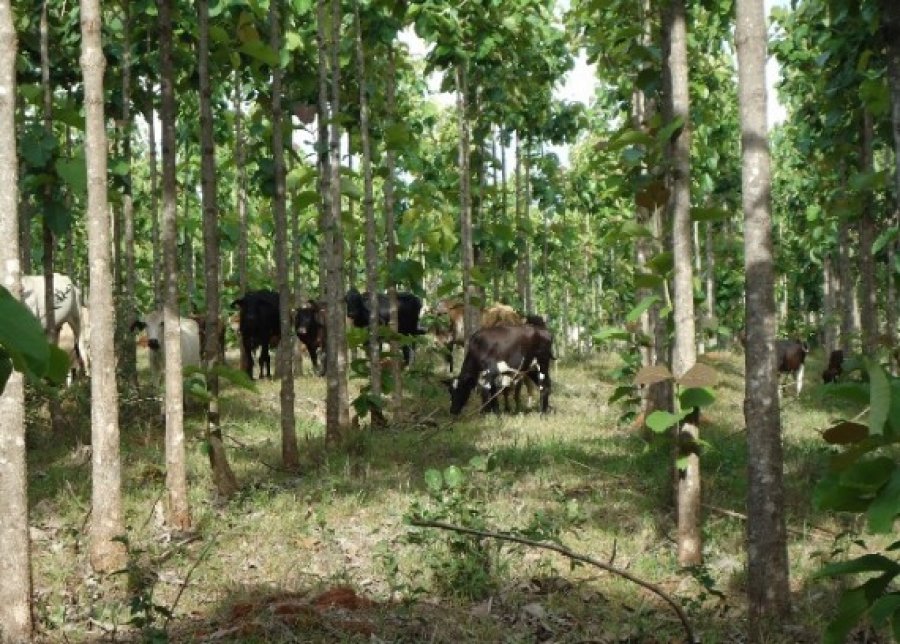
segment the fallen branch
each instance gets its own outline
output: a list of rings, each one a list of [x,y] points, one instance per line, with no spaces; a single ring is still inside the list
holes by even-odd
[[[816,531],[833,538],[837,536],[837,534],[824,528],[812,525],[808,525],[808,530],[802,530],[786,526],[787,531],[796,535],[805,537],[809,536],[809,530]],[[701,504],[702,507],[709,510],[732,518],[736,518],[744,521],[748,521],[747,515],[735,511],[706,504]]]
[[[574,552],[565,547],[554,544],[535,541],[512,535],[466,528],[441,522],[413,519],[409,522],[414,526],[436,528],[460,533],[512,542],[553,551],[563,555],[573,560],[592,565],[624,578],[650,591],[658,596],[671,606],[677,615],[685,630],[688,643],[699,644],[700,640],[695,637],[686,615],[678,603],[656,585],[645,581],[625,571],[583,555]]]

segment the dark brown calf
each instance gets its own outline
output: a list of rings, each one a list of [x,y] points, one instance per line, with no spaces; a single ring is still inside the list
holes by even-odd
[[[822,374],[823,382],[828,383],[835,382],[843,372],[843,367],[844,355],[842,350],[838,349],[839,350],[833,350],[830,354],[828,364]]]
[[[796,392],[799,397],[802,390],[805,358],[809,350],[807,344],[798,340],[780,339],[775,341],[778,369],[779,373],[795,374],[796,380]]]

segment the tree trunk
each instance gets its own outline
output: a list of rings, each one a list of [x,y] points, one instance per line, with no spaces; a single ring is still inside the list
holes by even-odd
[[[515,228],[517,232],[516,263],[516,289],[519,307],[524,309],[525,305],[526,293],[524,251],[524,245],[526,238],[522,215],[523,203],[522,159],[523,153],[521,137],[517,130],[516,136],[514,179],[514,206]]]
[[[893,0],[881,0],[881,27],[887,53],[887,74],[891,98],[891,126],[894,149],[894,190],[895,200],[893,218],[893,226],[900,226],[900,4]],[[886,313],[887,328],[886,332],[894,341],[897,336],[897,322],[900,312],[897,308],[897,267],[895,254],[899,245],[895,239],[889,246],[887,271],[888,279],[888,309]]]
[[[459,130],[458,149],[460,213],[460,243],[464,312],[464,332],[466,339],[478,329],[478,313],[471,300],[473,292],[472,273],[474,266],[474,252],[473,247],[470,178],[470,132],[467,111],[468,87],[466,70],[463,63],[458,63],[456,68],[457,106]]]
[[[235,175],[234,196],[239,224],[238,255],[238,273],[239,291],[242,295],[248,292],[248,280],[247,269],[249,252],[246,180],[246,158],[243,123],[242,94],[242,78],[241,69],[237,68],[234,72],[234,95],[233,99],[234,113],[234,143]],[[241,364],[246,364],[242,356]],[[243,342],[241,350],[243,352]]]
[[[30,551],[25,428],[24,387],[22,374],[13,371],[0,394],[0,475],[0,543],[4,544],[0,559],[0,638],[13,644],[31,642],[33,625],[31,596],[32,586]],[[21,299],[21,272],[19,251],[18,178],[15,119],[16,105],[16,81],[15,68],[17,43],[10,1],[0,0],[0,185],[13,188],[0,190],[0,238],[11,241],[0,245],[0,282],[16,299]]]
[[[519,230],[524,233],[524,246],[522,264],[524,290],[523,311],[529,313],[533,311],[532,286],[531,226],[530,210],[531,202],[531,142],[526,138],[525,148],[524,171],[524,179],[522,188],[523,198],[523,220],[524,226]]]
[[[117,333],[119,340],[116,346],[119,359],[119,374],[121,383],[137,388],[136,346],[135,337],[129,330],[130,322],[129,318],[137,308],[136,299],[136,275],[135,228],[132,185],[131,148],[132,122],[131,117],[131,43],[130,39],[131,15],[129,0],[123,0],[124,22],[123,32],[122,93],[122,160],[127,169],[122,196],[122,211],[124,258],[124,276],[120,278],[124,287],[117,312]]]
[[[739,105],[742,130],[742,197],[745,220],[744,233],[746,300],[745,402],[744,408],[748,448],[747,550],[748,554],[747,583],[751,640],[761,641],[765,636],[762,630],[768,626],[778,627],[789,616],[790,598],[783,478],[783,458],[774,336],[776,329],[774,290],[774,265],[772,240],[770,155],[768,144],[765,75],[767,32],[762,0],[738,0],[735,40],[739,65]]]
[[[841,347],[846,355],[850,355],[854,347],[856,334],[856,326],[854,320],[855,280],[851,256],[852,246],[850,226],[848,222],[840,221],[838,225],[837,274],[839,286],[838,293],[838,301],[840,313],[840,329]]]
[[[221,434],[219,404],[219,380],[215,369],[219,362],[220,352],[217,330],[220,324],[219,257],[218,203],[215,158],[215,148],[209,72],[209,25],[208,0],[197,0],[199,36],[198,64],[201,152],[201,192],[203,221],[205,296],[206,300],[203,364],[206,375],[206,385],[212,399],[207,403],[205,435],[213,478],[218,494],[223,498],[230,498],[238,489],[236,478],[230,467]]]
[[[672,165],[670,172],[670,194],[668,206],[672,223],[672,242],[674,261],[674,338],[672,371],[676,378],[682,377],[696,362],[696,355],[693,290],[692,229],[690,215],[690,142],[691,136],[688,82],[687,41],[686,18],[684,0],[670,0],[664,15],[664,25],[669,104],[667,118],[680,120],[682,124],[671,143]],[[682,423],[677,433],[675,454],[682,464],[678,469],[677,480],[678,564],[682,566],[699,565],[702,561],[701,502],[701,483],[698,440],[699,434],[698,427],[689,419]]]
[[[872,200],[866,196],[858,225],[859,245],[859,266],[860,282],[859,299],[863,351],[871,356],[876,349],[878,336],[877,305],[875,299],[875,264],[872,249],[875,238],[875,225]],[[863,108],[860,159],[860,170],[865,173],[874,172],[873,155],[873,118],[868,109]]]
[[[719,342],[718,323],[716,312],[715,255],[713,245],[713,233],[712,231],[713,225],[710,221],[705,224],[705,245],[706,267],[705,280],[706,302],[706,317],[708,324],[714,327],[707,334],[709,338],[708,342],[709,348],[717,348]]]
[[[277,354],[280,391],[283,466],[287,469],[296,470],[299,466],[299,456],[297,443],[294,404],[293,348],[294,336],[291,321],[291,307],[292,293],[288,260],[288,225],[287,221],[282,100],[283,70],[278,63],[273,67],[271,112],[272,126],[272,145],[275,191],[273,207],[276,238],[275,242],[276,267],[279,297],[280,333],[281,337]],[[270,46],[274,52],[281,52],[281,14],[280,0],[271,0],[270,5]]]
[[[87,176],[87,202],[91,332],[94,338],[113,338],[115,325],[112,292],[110,221],[107,199],[107,139],[105,130],[103,76],[105,65],[101,43],[101,14],[98,0],[81,0],[81,63],[84,80],[85,128],[85,149]],[[90,535],[90,560],[95,571],[109,572],[123,568],[126,558],[124,544],[114,540],[124,534],[121,497],[121,470],[119,441],[118,396],[114,348],[111,342],[92,342],[90,346],[91,360],[92,494]]]
[[[327,319],[328,333],[326,339],[327,345],[326,384],[327,388],[326,411],[326,437],[332,441],[340,441],[349,427],[349,408],[347,374],[346,307],[344,287],[344,244],[341,215],[340,146],[340,127],[337,121],[340,113],[340,67],[339,54],[341,39],[341,13],[340,0],[331,0],[331,40],[329,44],[329,54],[331,77],[331,109],[329,147],[330,210],[326,230],[330,245],[327,249],[328,274],[326,284]],[[325,10],[319,12],[322,19]],[[323,5],[326,0],[319,0]]]
[[[359,101],[360,109],[360,139],[362,151],[362,166],[364,182],[364,197],[363,206],[365,221],[365,263],[366,289],[369,294],[369,342],[370,390],[373,397],[380,401],[382,393],[381,376],[378,301],[377,266],[377,233],[374,209],[374,194],[369,125],[369,108],[364,50],[361,23],[358,5],[354,5],[355,34],[358,80],[360,91]],[[383,423],[383,417],[376,408],[370,411],[371,423]]]
[[[837,294],[838,288],[835,282],[834,263],[830,252],[825,255],[823,263],[823,305],[822,318],[823,340],[826,355],[840,346],[840,328],[837,323],[838,309]]]
[[[164,315],[166,462],[166,486],[167,492],[166,517],[169,525],[178,529],[189,529],[191,522],[187,490],[183,419],[183,377],[178,300],[177,243],[177,211],[175,107],[173,55],[172,0],[159,0],[159,32],[161,92],[162,160],[162,217],[161,228],[162,238],[164,295],[163,308]]]
[[[394,193],[396,154],[393,149],[387,149],[385,155],[385,164],[386,174],[383,185],[385,217],[385,232],[387,243],[385,262],[388,267],[393,267],[397,260],[398,246],[396,232],[396,207]],[[396,77],[395,54],[393,46],[389,44],[386,77],[386,120],[389,127],[396,119]],[[393,383],[392,407],[395,412],[401,409],[402,393],[403,393],[400,360],[391,360],[391,372]],[[390,328],[395,334],[399,327],[397,293],[396,283],[389,279],[388,294],[390,306]],[[400,354],[400,346],[396,340],[391,340],[390,352],[395,356]]]
[[[330,166],[328,108],[329,87],[328,80],[328,47],[326,34],[327,4],[326,0],[317,0],[317,30],[316,34],[318,55],[317,60],[318,84],[317,119],[317,154],[318,176],[317,187],[320,197],[318,204],[318,227],[322,234],[319,240],[318,286],[318,298],[324,298],[327,290],[328,262],[329,251],[333,243],[330,237],[331,231],[328,224],[331,211],[330,182]]]
[[[148,107],[146,117],[148,124],[148,155],[150,182],[150,208],[151,228],[152,262],[153,273],[152,277],[154,310],[159,310],[162,305],[162,271],[160,245],[159,206],[158,200],[159,188],[158,163],[157,154],[155,124],[156,118],[152,100]]]

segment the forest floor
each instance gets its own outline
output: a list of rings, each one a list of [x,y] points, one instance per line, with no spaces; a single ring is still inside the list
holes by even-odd
[[[325,380],[308,374],[296,379],[296,410],[302,465],[296,473],[281,469],[278,381],[259,383],[257,393],[228,386],[223,393],[223,428],[229,457],[242,489],[230,502],[216,500],[202,440],[202,408],[195,402],[188,404],[187,421],[193,532],[174,533],[163,524],[164,429],[149,389],[123,396],[120,416],[123,450],[123,485],[130,563],[126,573],[103,579],[91,573],[86,557],[90,494],[88,389],[82,384],[65,393],[65,436],[52,435],[37,404],[29,409],[30,480],[35,609],[41,641],[308,642],[684,642],[684,631],[674,612],[660,598],[622,578],[545,551],[519,545],[466,540],[446,531],[413,528],[404,519],[413,512],[430,512],[448,522],[559,540],[564,546],[657,585],[682,605],[695,631],[704,643],[746,641],[744,522],[746,455],[743,416],[743,355],[715,351],[701,358],[721,374],[716,401],[701,418],[705,565],[694,570],[680,570],[675,561],[670,442],[617,423],[622,408],[607,403],[615,384],[609,375],[619,359],[610,355],[581,360],[562,359],[553,366],[552,413],[448,416],[449,398],[441,382],[446,368],[426,354],[409,373],[403,409],[388,428],[361,431],[340,450],[323,442]],[[773,642],[818,642],[837,601],[834,583],[812,576],[823,561],[853,548],[849,519],[817,512],[812,504],[813,488],[827,464],[827,449],[819,434],[833,419],[858,413],[823,400],[820,383],[821,354],[808,359],[807,386],[798,400],[791,385],[782,400],[793,611]],[[428,488],[426,471],[444,471],[455,487]]]

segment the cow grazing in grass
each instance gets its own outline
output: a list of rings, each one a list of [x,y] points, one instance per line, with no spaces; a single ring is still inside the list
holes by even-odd
[[[410,293],[397,293],[398,333],[409,336],[420,335],[424,332],[419,327],[419,318],[422,307],[422,301],[416,296]],[[369,299],[369,293],[361,294],[357,289],[352,288],[346,293],[347,316],[356,328],[363,328],[369,325],[370,312],[368,303]],[[381,293],[377,295],[378,307],[378,317],[380,325],[387,326],[390,321],[390,302],[387,294]],[[412,355],[412,348],[410,344],[403,344],[402,349],[405,364],[409,365]]]
[[[296,310],[294,318],[294,329],[299,340],[307,349],[315,371],[321,375],[325,373],[325,360],[319,360],[320,351],[324,355],[326,344],[326,309],[325,304],[311,300]]]
[[[844,354],[842,350],[838,349],[832,351],[829,356],[828,364],[822,374],[823,382],[828,383],[836,382],[843,372]]]
[[[798,397],[801,393],[803,384],[804,366],[805,358],[809,349],[805,342],[789,339],[779,339],[775,341],[778,372],[785,374],[794,374],[796,381],[796,391]]]
[[[132,324],[132,330],[145,330],[147,338],[147,346],[149,350],[149,363],[152,380],[155,386],[160,387],[163,379],[165,360],[165,339],[164,316],[162,310],[157,310],[140,318]],[[179,317],[182,365],[184,367],[200,366],[201,360],[200,327],[195,320],[187,317]]]
[[[552,336],[548,330],[531,325],[505,326],[482,328],[471,336],[459,375],[450,383],[451,413],[455,415],[460,413],[477,385],[481,391],[483,409],[499,412],[497,397],[503,388],[514,386],[520,379],[527,378],[537,385],[540,393],[540,409],[542,413],[548,411],[551,382],[549,371],[550,362],[553,357],[552,348]]]
[[[279,294],[269,289],[250,292],[232,302],[230,308],[239,310],[239,330],[245,363],[241,366],[252,380],[254,363],[253,353],[256,348],[260,348],[259,363],[259,377],[271,377],[271,360],[269,350],[279,344],[280,332]]]

